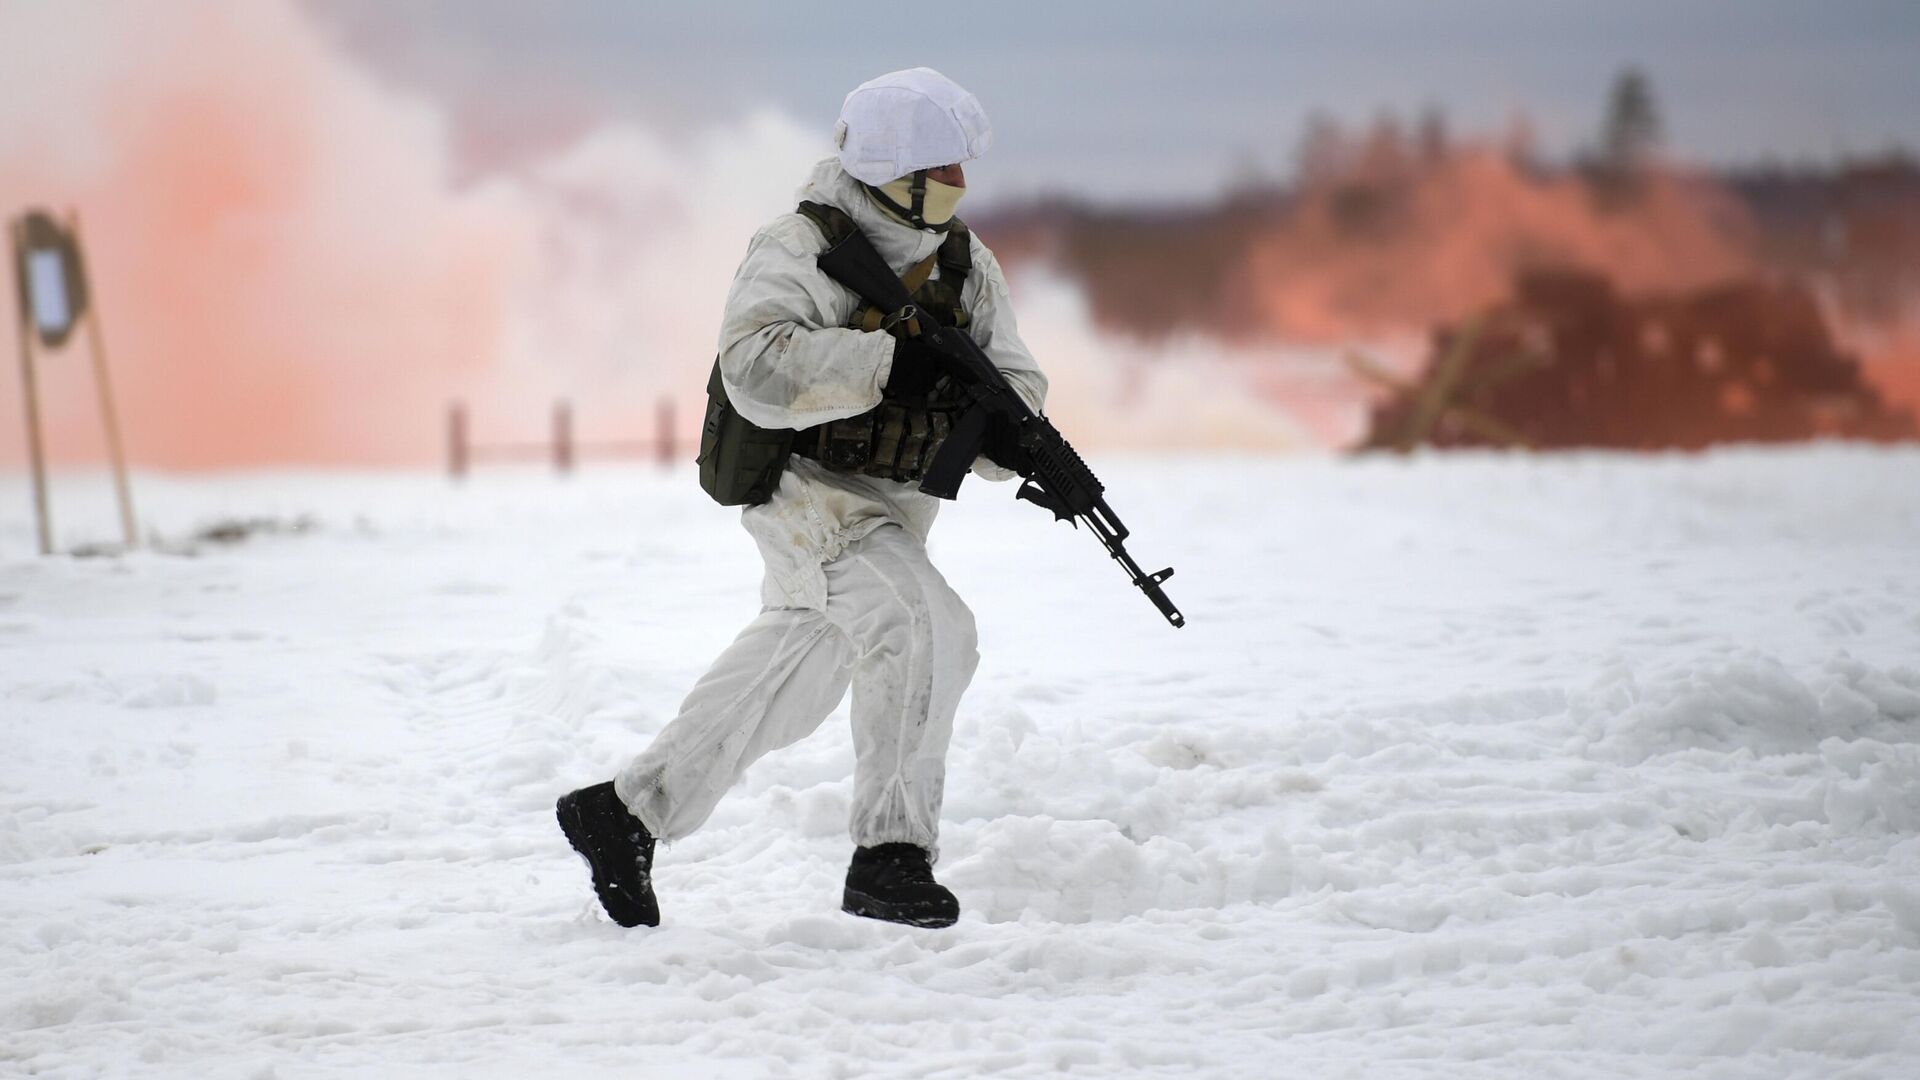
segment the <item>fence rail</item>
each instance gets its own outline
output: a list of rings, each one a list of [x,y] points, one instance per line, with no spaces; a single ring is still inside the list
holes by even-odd
[[[564,399],[555,402],[550,417],[548,440],[544,441],[517,440],[481,443],[474,440],[470,418],[465,402],[450,402],[447,413],[447,461],[449,477],[457,480],[466,476],[477,462],[550,460],[556,473],[565,474],[575,470],[583,453],[598,459],[631,460],[653,460],[663,467],[670,467],[684,454],[691,455],[695,445],[675,438],[675,410],[672,400],[662,398],[655,409],[655,434],[650,438],[581,440],[576,437],[572,403]]]

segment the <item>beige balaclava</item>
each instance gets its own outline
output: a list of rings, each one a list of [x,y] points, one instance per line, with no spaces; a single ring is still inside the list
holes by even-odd
[[[965,187],[945,184],[929,177],[925,177],[920,212],[920,222],[913,221],[912,210],[914,202],[912,189],[916,174],[910,174],[869,189],[877,205],[902,222],[919,227],[941,228],[947,225],[953,217],[958,203],[966,192]]]

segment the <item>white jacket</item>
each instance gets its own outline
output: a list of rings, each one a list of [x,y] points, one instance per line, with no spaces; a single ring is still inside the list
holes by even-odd
[[[728,398],[741,416],[764,428],[800,428],[866,412],[879,404],[891,371],[895,339],[883,332],[865,332],[846,327],[863,302],[820,270],[815,261],[827,244],[813,221],[793,211],[776,218],[754,235],[729,291],[719,339],[719,366]],[[795,455],[770,501],[744,510],[742,520],[768,564],[762,602],[771,607],[825,608],[827,587],[821,567],[881,524],[897,523],[924,544],[940,501],[918,491],[917,485],[837,472]],[[1003,273],[992,252],[973,236],[971,268],[961,298],[970,315],[969,332],[1032,408],[1041,409],[1048,382],[1018,334]],[[848,214],[897,273],[902,273],[934,252],[946,235],[909,227],[882,211],[832,157],[818,163],[798,199],[832,204]],[[991,479],[1008,479],[1012,473],[981,459],[974,472]]]

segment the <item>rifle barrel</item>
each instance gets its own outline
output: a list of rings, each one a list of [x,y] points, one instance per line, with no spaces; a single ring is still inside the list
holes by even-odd
[[[1102,498],[1094,509],[1079,516],[1101,541],[1113,559],[1120,564],[1132,583],[1142,591],[1173,627],[1184,628],[1184,617],[1160,585],[1174,575],[1171,567],[1150,575],[1142,569],[1124,547],[1124,537],[1129,533]]]

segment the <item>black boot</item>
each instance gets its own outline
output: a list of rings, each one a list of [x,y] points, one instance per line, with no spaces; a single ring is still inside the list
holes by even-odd
[[[909,843],[891,843],[856,849],[849,868],[843,899],[843,910],[849,914],[921,927],[944,927],[953,925],[959,917],[959,906],[954,894],[934,880],[927,850]]]
[[[659,925],[659,911],[651,883],[651,867],[655,841],[641,822],[629,812],[616,793],[612,781],[571,792],[557,800],[557,819],[569,842],[588,864],[597,896],[610,917],[622,927]]]

